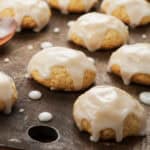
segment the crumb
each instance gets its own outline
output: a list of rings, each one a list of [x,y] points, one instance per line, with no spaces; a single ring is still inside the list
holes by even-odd
[[[24,119],[24,121],[27,121],[28,120],[28,116],[25,116]]]

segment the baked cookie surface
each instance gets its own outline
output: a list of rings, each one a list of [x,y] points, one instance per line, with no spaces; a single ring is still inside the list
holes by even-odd
[[[49,7],[47,3],[45,1],[41,0],[4,0],[0,0],[0,16],[1,18],[6,17],[13,17],[16,21],[18,25],[17,30],[17,31],[21,31],[22,28],[31,29],[32,29],[36,32],[40,31],[42,29],[47,25],[49,21],[51,16],[51,12]]]
[[[115,16],[120,19],[127,24],[134,27],[134,26],[138,26],[148,24],[150,23],[150,3],[148,1],[144,0],[103,0],[101,7],[101,9],[104,13],[109,14]]]
[[[127,42],[128,40],[129,35],[128,31],[128,27],[118,19],[112,16],[110,16],[94,12],[90,13],[88,13],[80,17],[75,21],[74,21],[70,24],[70,28],[68,34],[68,39],[78,45],[85,47],[90,51],[92,52],[97,50],[100,49],[112,49],[118,47],[123,44]]]
[[[117,142],[119,142],[124,138],[128,136],[132,136],[144,134],[145,132],[146,125],[145,116],[145,111],[141,104],[126,92],[118,88],[110,86],[97,86],[93,88],[92,88],[80,96],[78,98],[75,102],[74,104],[73,111],[73,115],[75,122],[77,126],[81,131],[85,131],[91,134],[90,140],[96,142],[100,139],[108,140],[109,139],[116,139]]]
[[[139,43],[137,44],[127,45],[123,46],[113,53],[109,61],[108,67],[108,71],[120,76],[122,76],[121,77],[126,85],[130,84],[130,82],[133,82],[146,85],[150,85],[150,48],[150,44],[146,43]]]
[[[1,111],[7,114],[11,113],[12,108],[15,103],[17,99],[17,92],[14,81],[13,80],[11,77],[2,72],[0,72],[0,111]]]
[[[51,6],[55,8],[60,10],[61,12],[67,14],[65,13],[73,12],[78,13],[82,12],[86,12],[90,10],[98,1],[99,0],[47,0],[50,5]]]
[[[75,91],[87,88],[88,87],[95,81],[96,71],[95,65],[93,59],[89,58],[83,53],[79,51],[67,48],[61,47],[51,47],[53,48],[48,48],[41,51],[32,57],[28,65],[28,72],[32,77],[34,79],[38,82],[50,88],[50,89],[70,91]]]

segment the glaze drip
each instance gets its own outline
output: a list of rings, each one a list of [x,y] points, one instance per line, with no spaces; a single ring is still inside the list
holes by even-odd
[[[82,52],[67,48],[59,47],[51,47],[53,48],[48,48],[41,51],[32,57],[31,61],[29,62],[28,69],[28,73],[31,74],[33,70],[34,71],[38,71],[42,77],[46,79],[49,78],[49,77],[51,73],[51,68],[55,66],[62,66],[66,68],[69,75],[71,75],[74,85],[74,86],[76,89],[80,89],[82,87],[85,70],[86,71],[88,70],[96,72],[96,69],[93,61],[92,61]]]
[[[121,76],[123,80],[126,85],[130,84],[131,78],[136,74],[150,74],[150,65],[148,65],[150,62],[150,44],[146,43],[137,43],[139,44],[127,45],[123,46],[113,53],[110,59],[108,66],[108,70],[110,73],[112,69],[111,69],[113,65],[119,65],[121,73]]]
[[[20,0],[1,0],[0,8],[0,12],[4,11],[6,9],[12,9],[14,12],[14,18],[16,21],[18,25],[17,27],[17,31],[21,31],[21,25],[24,18],[25,17],[29,16],[36,22],[37,26],[34,30],[35,32],[39,32],[44,26],[48,24],[50,17],[50,12],[48,4],[45,1],[41,0],[24,0],[26,1]]]
[[[123,138],[123,135],[124,121],[127,117],[129,114],[133,114],[137,116],[139,118],[141,125],[142,123],[141,128],[139,132],[140,135],[143,130],[144,132],[145,122],[145,112],[143,107],[139,104],[137,100],[136,100],[124,91],[118,88],[109,86],[97,86],[93,88],[86,92],[78,98],[74,105],[74,109],[73,114],[75,118],[77,125],[81,131],[82,129],[83,131],[82,124],[82,120],[85,119],[90,123],[91,131],[91,135],[90,139],[95,142],[99,141],[100,136],[100,132],[105,129],[112,129],[115,131],[116,135],[116,141],[120,142]]]
[[[117,31],[123,39],[124,43],[126,43],[128,38],[128,27],[125,25],[118,19],[112,16],[109,16],[102,14],[94,12],[93,13],[89,13],[82,16],[77,19],[77,21],[72,22],[70,25],[70,29],[68,35],[68,39],[71,39],[72,34],[75,34],[80,37],[83,41],[88,50],[92,52],[95,51],[100,48],[105,36],[106,32],[111,29]]]

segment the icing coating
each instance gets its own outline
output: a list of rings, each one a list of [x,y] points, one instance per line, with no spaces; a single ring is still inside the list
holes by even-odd
[[[145,104],[150,105],[150,92],[143,92],[141,93],[140,93],[139,97],[141,102]]]
[[[97,142],[99,140],[100,136],[100,131],[104,130],[105,129],[112,129],[115,131],[116,135],[116,141],[120,142],[123,138],[123,131],[124,121],[129,114],[133,114],[137,116],[139,119],[141,124],[141,128],[139,132],[139,135],[143,133],[145,130],[145,113],[144,109],[139,103],[139,102],[129,95],[129,94],[122,90],[118,88],[110,86],[97,86],[93,88],[86,92],[78,98],[74,105],[74,109],[73,114],[75,118],[77,125],[80,130],[84,130],[82,129],[82,125],[81,123],[83,119],[86,119],[90,124],[91,131],[91,135],[90,139],[93,141]]]
[[[103,9],[104,5],[109,4],[107,10],[105,11],[109,14],[113,14],[111,13],[117,8],[121,6],[124,6],[128,15],[129,19],[130,17],[130,22],[132,26],[134,26],[139,25],[142,19],[147,16],[150,16],[150,3],[145,0],[104,0],[101,6]]]
[[[12,97],[13,99],[14,91],[14,87],[15,89],[14,84],[14,83],[13,79],[9,76],[2,72],[0,72],[0,101],[3,101],[5,105],[5,110],[3,111],[7,114],[9,114],[11,111],[13,104]]]
[[[40,31],[44,26],[48,24],[50,17],[50,12],[48,4],[45,1],[41,0],[9,0],[1,0],[0,8],[0,12],[4,10],[5,9],[10,8],[14,10],[15,16],[14,14],[14,19],[15,19],[18,25],[17,27],[17,31],[20,31],[21,29],[21,25],[24,17],[29,16],[33,18],[37,25],[37,27],[33,30],[36,32]]]
[[[124,41],[124,43],[126,43],[128,38],[128,27],[124,24],[118,19],[112,16],[110,16],[94,12],[83,15],[77,19],[77,21],[72,22],[70,25],[70,29],[68,34],[68,38],[71,39],[71,35],[75,33],[78,36],[83,40],[85,45],[88,49],[88,50],[92,52],[95,51],[100,48],[104,38],[107,31],[111,29],[115,30],[120,34]]]
[[[61,9],[62,13],[67,14],[68,13],[68,9],[69,5],[71,2],[71,0],[58,0],[59,5]],[[93,5],[94,4],[98,1],[96,0],[81,0],[85,8],[85,12],[86,10],[88,12],[91,8]]]
[[[15,31],[16,25],[15,21],[13,20],[15,19],[10,18],[6,18],[4,19],[0,19],[0,39],[1,39],[9,35],[10,34],[11,34]]]
[[[132,77],[134,75],[139,73],[146,74],[150,75],[150,65],[148,65],[150,62],[150,44],[146,43],[139,43],[137,44],[129,45],[125,45],[123,46],[113,53],[110,59],[108,66],[108,71],[111,72],[111,67],[114,65],[118,65],[120,66],[121,76],[125,84],[127,85],[129,84]]]
[[[45,79],[49,78],[49,77],[51,73],[51,68],[55,66],[61,66],[66,67],[66,68],[68,72],[71,76],[74,84],[74,86],[76,89],[80,89],[81,88],[83,83],[83,79],[85,71],[90,70],[96,72],[96,69],[93,61],[89,60],[87,56],[82,52],[67,48],[61,47],[53,47],[51,48],[47,48],[39,52],[31,58],[31,59],[28,66],[28,73],[30,74],[34,71],[38,71],[43,78]]]

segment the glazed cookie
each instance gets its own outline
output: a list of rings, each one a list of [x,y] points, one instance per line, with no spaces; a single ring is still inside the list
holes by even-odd
[[[15,20],[12,18],[6,18],[4,19],[0,18],[0,46],[4,44],[10,40],[14,35],[16,31],[16,27],[17,27]]]
[[[31,75],[33,79],[42,84],[50,88],[50,89],[70,91],[75,91],[87,88],[88,87],[95,81],[96,70],[93,59],[88,57],[83,53],[79,51],[67,48],[61,47],[53,47],[51,48],[47,48],[39,52],[31,58],[31,59],[28,66],[28,71],[29,75]]]
[[[129,34],[128,31],[128,27],[124,24],[118,19],[112,16],[110,16],[94,12],[83,15],[76,20],[78,21],[71,22],[70,27],[68,35],[68,39],[73,42],[81,46],[85,47],[90,51],[92,52],[97,50],[100,49],[110,49],[118,47],[123,44],[127,42]]]
[[[11,77],[2,72],[0,72],[0,111],[2,111],[6,113],[7,114],[9,114],[11,111],[12,107],[15,103],[17,98],[17,92],[14,81],[13,80]]]
[[[62,11],[60,12],[67,14],[65,13],[72,12],[77,12],[75,13],[85,12],[89,11],[97,2],[99,0],[47,0],[50,5],[51,6],[60,10]]]
[[[150,23],[150,3],[148,1],[144,0],[103,0],[101,7],[102,12],[115,16],[120,19],[127,24],[134,27],[134,26],[138,26],[143,25]]]
[[[118,88],[110,86],[96,86],[83,94],[77,99],[74,105],[73,110],[73,116],[76,124],[78,128],[82,131],[86,131],[91,134],[90,140],[96,142],[100,139],[106,140],[115,138],[117,142],[119,142],[124,138],[128,136],[143,135],[145,134],[146,124],[145,117],[145,113],[144,109],[140,103],[127,93],[124,91]]]
[[[121,76],[125,84],[127,85],[131,82],[133,81],[133,82],[146,85],[150,85],[150,48],[150,44],[146,43],[137,43],[139,44],[127,45],[123,46],[112,54],[112,55],[109,62],[108,69],[109,72],[112,72],[117,75]]]
[[[33,29],[36,33],[37,32],[44,28],[48,23],[50,19],[51,13],[48,4],[42,0],[5,0],[0,0],[0,17],[14,17],[18,25],[17,30],[18,31],[19,31],[23,28],[29,29]]]

